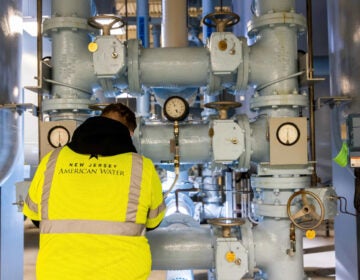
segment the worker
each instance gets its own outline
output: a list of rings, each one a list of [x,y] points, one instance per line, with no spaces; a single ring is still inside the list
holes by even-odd
[[[125,105],[119,103],[106,106],[101,115],[89,118],[76,129],[70,143],[47,154],[40,162],[30,186],[23,210],[24,214],[31,219],[40,222],[40,242],[36,268],[36,280],[146,280],[151,272],[151,252],[145,233],[147,229],[155,229],[163,219],[165,210],[160,179],[151,160],[136,153],[131,137],[136,129],[136,115]]]

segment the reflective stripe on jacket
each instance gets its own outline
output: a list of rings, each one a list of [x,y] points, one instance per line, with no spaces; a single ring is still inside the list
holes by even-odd
[[[150,272],[151,262],[150,251],[144,233],[146,227],[156,227],[161,221],[164,215],[165,205],[163,201],[161,183],[152,162],[146,158],[134,153],[129,153],[105,157],[92,157],[75,153],[66,146],[55,150],[44,158],[41,162],[32,181],[24,207],[24,214],[33,220],[40,220],[40,247],[37,266],[37,279],[128,279],[145,279]],[[72,276],[64,278],[64,274]],[[60,261],[62,268],[58,267]],[[120,277],[119,272],[124,278]]]

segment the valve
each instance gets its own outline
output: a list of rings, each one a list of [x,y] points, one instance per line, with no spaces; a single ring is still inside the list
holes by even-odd
[[[103,35],[110,35],[110,30],[122,28],[125,24],[124,20],[123,19],[119,17],[114,15],[103,14],[101,15],[95,16],[88,19],[88,24],[93,27],[99,29],[103,30]]]
[[[234,108],[240,107],[241,105],[241,103],[233,101],[215,101],[217,102],[212,102],[204,104],[204,106],[208,108],[215,109],[219,112],[219,118],[222,120],[227,119],[228,115],[227,113],[229,109]]]
[[[222,11],[218,11],[220,12],[216,12],[208,14],[202,19],[202,23],[208,26],[212,27],[216,27],[217,32],[224,32],[226,26],[227,27],[232,26],[236,24],[240,21],[240,17],[236,14],[232,12]]]
[[[301,190],[296,192],[289,197],[287,204],[287,211],[289,218],[295,226],[303,230],[314,229],[318,227],[324,219],[325,212],[323,203],[317,195],[309,191]],[[295,198],[299,197],[297,196],[301,196],[301,200],[302,206],[300,210],[295,213],[291,213],[290,207]],[[317,213],[315,205],[309,202],[307,196],[312,197],[317,203],[320,209],[320,213]]]
[[[220,226],[222,230],[222,237],[227,238],[227,237],[231,237],[231,227],[239,226],[244,224],[245,222],[245,220],[240,218],[215,218],[213,219],[209,219],[208,222],[209,224],[217,226]]]

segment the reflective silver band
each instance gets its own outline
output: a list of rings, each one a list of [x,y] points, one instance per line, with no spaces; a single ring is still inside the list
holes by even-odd
[[[141,236],[145,235],[145,225],[141,224],[135,224],[131,222],[120,222],[108,221],[86,220],[42,220],[40,223],[40,233],[44,234],[71,233],[98,234],[105,234],[127,236]]]
[[[44,177],[44,181],[41,206],[42,204],[42,220],[40,224],[40,233],[44,234],[49,233],[74,233],[97,234],[106,234],[128,236],[141,236],[145,234],[145,224],[135,224],[138,207],[141,188],[143,164],[142,156],[135,153],[132,154],[132,171],[130,181],[129,199],[127,209],[126,218],[126,222],[103,221],[91,220],[48,220],[48,204],[51,186],[55,170],[56,163],[59,153],[62,148],[58,148],[53,151],[48,160]]]
[[[149,210],[148,214],[148,218],[151,219],[156,218],[166,207],[164,200],[161,205],[155,209],[153,209]]]
[[[130,181],[129,193],[128,198],[128,202],[126,216],[126,221],[129,222],[135,222],[136,220],[136,216],[138,209],[140,195],[141,189],[142,176],[143,164],[142,156],[138,155],[140,154],[133,153],[132,156],[132,169]]]
[[[25,202],[29,208],[31,210],[36,213],[38,213],[38,206],[35,202],[34,203],[31,199],[29,195],[30,194],[28,194],[25,200]]]
[[[41,208],[42,219],[48,219],[48,204],[50,193],[51,186],[55,169],[57,159],[60,151],[61,151],[62,147],[55,149],[51,154],[47,163],[46,170],[45,169],[44,180],[43,191],[42,195]]]

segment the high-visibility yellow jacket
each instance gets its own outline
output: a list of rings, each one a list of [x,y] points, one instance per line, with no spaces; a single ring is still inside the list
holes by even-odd
[[[151,160],[134,153],[127,153],[105,157],[101,156],[93,157],[76,153],[66,146],[54,150],[42,159],[35,174],[26,199],[23,212],[30,219],[40,221],[40,246],[38,256],[36,272],[38,280],[137,280],[147,279],[151,269],[151,255],[149,246],[145,235],[145,228],[154,228],[161,222],[166,208],[163,200],[161,183]]]

